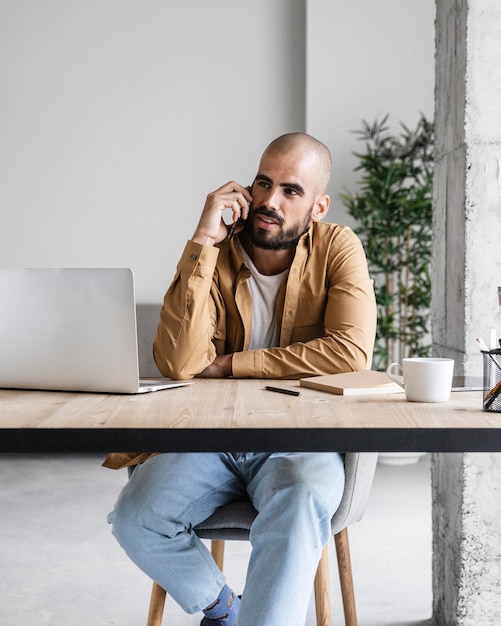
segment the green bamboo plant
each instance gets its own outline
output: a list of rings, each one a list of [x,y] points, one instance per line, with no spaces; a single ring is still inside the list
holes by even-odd
[[[374,279],[378,312],[378,321],[373,368],[385,369],[390,362],[413,356],[428,356],[430,352],[430,302],[431,292],[430,273],[432,218],[433,126],[422,114],[414,131],[402,124],[400,133],[392,135],[387,124],[389,115],[371,125],[363,121],[361,130],[355,131],[365,143],[365,152],[355,154],[360,161],[355,170],[361,172],[358,192],[341,194],[341,198],[349,213],[359,223],[355,230],[365,246],[370,272]]]

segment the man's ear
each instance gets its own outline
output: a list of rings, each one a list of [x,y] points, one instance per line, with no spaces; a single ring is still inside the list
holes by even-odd
[[[315,201],[314,206],[311,217],[312,221],[319,221],[323,219],[326,215],[328,211],[330,204],[330,197],[326,194],[317,197]]]

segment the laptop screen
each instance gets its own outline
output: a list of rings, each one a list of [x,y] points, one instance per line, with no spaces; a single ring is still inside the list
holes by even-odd
[[[0,290],[2,302],[0,309],[0,387],[16,388],[132,393],[137,389],[139,380],[138,367],[135,300],[133,275],[131,269],[0,269]]]

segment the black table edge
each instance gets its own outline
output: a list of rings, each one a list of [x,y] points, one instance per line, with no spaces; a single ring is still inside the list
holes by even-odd
[[[501,452],[501,429],[491,428],[343,428],[339,429],[279,428],[256,429],[250,428],[235,429],[213,428],[204,429],[118,428],[102,429],[64,428],[2,428],[0,432],[0,453],[74,453],[119,451],[162,452],[182,451],[190,452],[239,451],[269,452],[274,451],[312,451],[373,452]]]

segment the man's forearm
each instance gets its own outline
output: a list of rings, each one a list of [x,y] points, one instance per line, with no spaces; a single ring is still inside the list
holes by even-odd
[[[153,348],[155,361],[162,374],[177,379],[188,379],[195,376],[212,362],[215,356],[215,350],[212,340],[214,330],[209,307],[212,278],[218,255],[218,249],[213,247],[204,247],[189,241],[178,264],[177,273],[165,297]]]
[[[235,353],[232,363],[233,376],[237,378],[299,378],[308,376],[323,375],[371,368],[372,347],[368,341],[365,348],[354,344],[349,338],[322,337],[306,342],[298,342],[283,348],[276,348],[264,349]]]

